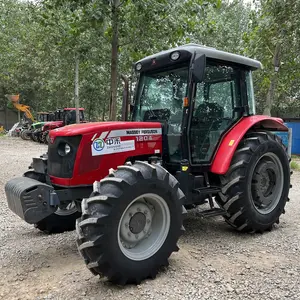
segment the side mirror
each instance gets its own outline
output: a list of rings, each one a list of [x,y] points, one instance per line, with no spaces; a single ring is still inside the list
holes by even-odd
[[[191,68],[192,74],[192,78],[193,82],[198,83],[204,81],[206,62],[206,58],[205,54],[196,54],[192,62],[192,66]]]

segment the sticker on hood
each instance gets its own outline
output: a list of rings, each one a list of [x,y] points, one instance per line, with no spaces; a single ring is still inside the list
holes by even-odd
[[[119,137],[117,138],[109,138],[105,140],[101,138],[97,138],[93,141],[91,146],[92,156],[97,156],[101,155],[117,153],[130,151],[134,151],[135,149],[135,142],[134,140],[130,140],[122,141]]]

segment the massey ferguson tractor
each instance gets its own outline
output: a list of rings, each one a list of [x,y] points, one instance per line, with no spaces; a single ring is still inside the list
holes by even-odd
[[[228,224],[241,232],[262,232],[270,230],[284,212],[290,188],[290,166],[286,148],[274,131],[289,131],[281,119],[256,114],[251,71],[261,68],[261,62],[211,48],[188,44],[144,58],[135,64],[138,81],[133,103],[124,106],[125,111],[130,105],[130,121],[106,122],[78,124],[51,130],[47,154],[34,158],[30,169],[22,177],[11,179],[5,187],[9,208],[28,223],[46,232],[61,232],[74,229],[76,221],[77,245],[87,267],[95,275],[100,274],[117,284],[138,283],[147,278],[154,278],[162,266],[167,266],[169,256],[178,249],[177,243],[184,230],[183,221],[187,210],[203,204],[211,208],[201,210],[202,217],[222,215]]]

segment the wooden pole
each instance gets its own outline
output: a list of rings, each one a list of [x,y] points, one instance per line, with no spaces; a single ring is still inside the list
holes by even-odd
[[[289,158],[291,158],[292,152],[291,150],[292,146],[292,128],[289,128],[288,135],[288,152]]]

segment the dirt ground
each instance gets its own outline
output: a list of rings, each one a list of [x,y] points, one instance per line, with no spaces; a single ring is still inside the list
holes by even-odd
[[[4,186],[8,179],[20,175],[27,170],[33,156],[38,156],[46,152],[46,146],[15,138],[1,137],[0,142],[0,262],[0,299],[124,299],[242,299],[300,299],[299,275],[300,269],[299,261],[300,237],[300,172],[294,172],[292,179],[293,187],[290,193],[291,201],[287,204],[286,211],[273,231],[263,234],[239,234],[226,224],[221,217],[210,219],[201,219],[191,210],[185,223],[186,232],[179,241],[180,251],[170,257],[170,266],[159,274],[155,280],[147,280],[137,287],[133,285],[122,287],[112,285],[104,278],[96,277],[89,272],[77,251],[74,232],[47,236],[23,221],[9,210],[5,199]]]

